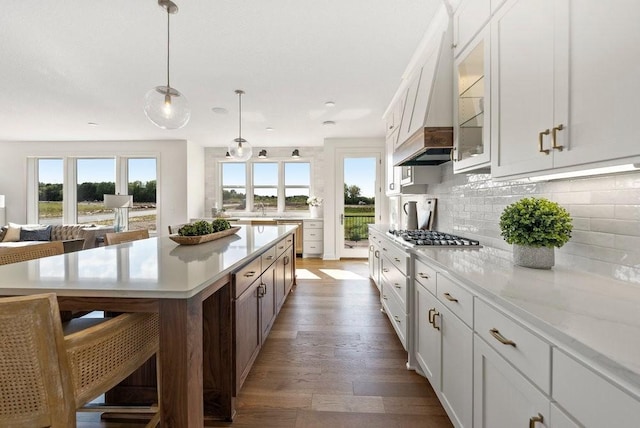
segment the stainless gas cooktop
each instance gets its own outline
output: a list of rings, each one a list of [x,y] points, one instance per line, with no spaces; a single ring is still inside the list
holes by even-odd
[[[424,230],[417,229],[419,230],[389,230],[389,234],[402,243],[411,246],[451,247],[473,247],[477,248],[481,247],[479,241],[466,238],[451,234],[436,231]]]

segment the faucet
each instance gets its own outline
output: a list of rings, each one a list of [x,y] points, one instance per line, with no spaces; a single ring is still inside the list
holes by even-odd
[[[265,206],[263,202],[259,202],[259,204],[258,204],[260,207],[262,212],[261,214],[263,217],[266,216]]]

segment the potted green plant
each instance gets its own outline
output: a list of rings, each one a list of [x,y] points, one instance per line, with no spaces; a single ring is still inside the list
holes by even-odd
[[[554,264],[554,247],[561,247],[571,238],[572,220],[568,212],[558,204],[543,198],[530,197],[522,199],[506,207],[500,217],[501,234],[508,244],[513,244],[514,264],[522,266],[541,269],[550,269]]]

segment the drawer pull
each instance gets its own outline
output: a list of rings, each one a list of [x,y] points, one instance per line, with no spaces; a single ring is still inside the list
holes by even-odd
[[[419,272],[418,275],[420,278],[425,279],[430,279],[429,275],[425,274],[426,273]]]
[[[385,300],[388,300],[387,296],[383,294],[382,298]]]
[[[265,284],[260,284],[257,288],[257,294],[259,298],[263,297],[266,293],[266,287],[263,285]]]
[[[458,302],[458,299],[457,299],[450,295],[451,294],[447,292],[443,294],[446,299],[452,302]]]
[[[529,423],[529,428],[535,428],[536,423],[538,422],[542,423],[544,419],[542,414],[538,413],[538,415],[536,416],[531,417]]]
[[[435,308],[430,308],[428,312],[428,321],[432,326],[433,324],[433,315],[435,311]]]
[[[394,257],[394,259],[396,262],[400,262],[402,260],[398,259],[400,258]]]
[[[386,268],[381,269],[384,271],[382,272],[386,272],[385,273],[390,271],[388,270],[390,269]]]
[[[489,331],[492,336],[501,343],[505,345],[509,345],[515,347],[516,347],[516,343],[510,340],[505,338],[499,331],[498,329],[494,328],[493,328],[489,330]]]
[[[383,251],[389,251],[387,249],[383,247],[383,249],[382,247]]]
[[[401,323],[401,321],[399,317],[395,315],[394,314],[394,319],[397,323]]]
[[[245,272],[244,277],[245,277],[249,278],[254,276],[256,272],[254,271],[250,271],[246,273]]]
[[[380,254],[379,250],[377,250],[374,252],[374,256],[377,258],[381,257],[380,256]]]
[[[284,249],[284,246],[278,246],[278,248],[279,250]]]
[[[274,256],[270,255],[266,257],[267,260],[271,260],[274,258],[272,257]]]
[[[550,151],[549,149],[544,149],[543,146],[543,141],[544,135],[549,135],[551,130],[547,129],[546,130],[539,133],[538,140],[539,152],[548,155]]]
[[[399,284],[395,283],[394,282],[394,286],[396,289],[400,289],[402,288]]]

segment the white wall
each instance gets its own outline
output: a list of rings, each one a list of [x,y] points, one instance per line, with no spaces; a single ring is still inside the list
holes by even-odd
[[[0,194],[6,195],[6,220],[17,223],[25,223],[27,218],[27,157],[56,157],[77,156],[82,157],[139,156],[156,157],[158,161],[158,175],[157,179],[158,197],[158,230],[160,234],[166,234],[168,224],[184,223],[190,216],[192,211],[200,210],[204,199],[203,189],[204,175],[203,159],[198,148],[184,140],[165,140],[161,141],[86,141],[64,142],[0,142],[0,148],[3,154],[0,158]]]
[[[429,185],[427,195],[403,196],[402,201],[415,200],[422,204],[427,196],[438,198],[434,229],[477,239],[485,246],[495,248],[498,254],[511,259],[511,246],[500,237],[499,218],[505,206],[524,197],[539,196],[558,202],[571,213],[574,227],[571,240],[564,246],[556,250],[556,264],[640,284],[640,173],[636,172],[605,176],[544,182],[508,181],[493,182],[489,174],[452,174],[451,163],[442,164],[443,178],[441,184]],[[400,225],[405,224],[404,212],[402,214]]]

